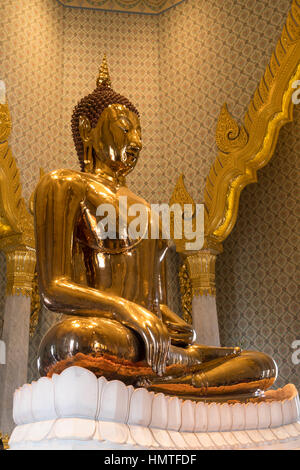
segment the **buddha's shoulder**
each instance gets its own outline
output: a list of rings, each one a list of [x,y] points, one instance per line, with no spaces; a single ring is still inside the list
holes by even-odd
[[[86,181],[85,174],[81,172],[75,170],[67,169],[59,169],[48,173],[43,176],[39,182],[37,186],[37,190],[49,187],[49,186],[56,187],[61,187],[61,186],[74,188],[75,187],[82,188],[86,186]]]
[[[75,170],[69,169],[58,169],[45,174],[43,178],[45,178],[49,180],[58,181],[70,181],[74,178],[74,181],[83,180],[84,178],[84,173]]]

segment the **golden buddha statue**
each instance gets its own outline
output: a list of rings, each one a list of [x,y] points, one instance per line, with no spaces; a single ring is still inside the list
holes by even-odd
[[[166,294],[165,257],[168,247],[167,240],[142,237],[133,240],[126,227],[122,229],[122,236],[101,238],[97,230],[97,207],[102,204],[111,204],[118,214],[120,197],[126,195],[129,209],[135,203],[143,204],[149,211],[149,205],[126,187],[125,177],[136,165],[142,146],[139,113],[129,100],[112,90],[106,60],[101,65],[96,89],[75,106],[72,118],[72,132],[81,167],[81,172],[66,169],[54,171],[42,177],[35,192],[34,207],[38,273],[41,298],[47,309],[70,316],[53,326],[43,338],[38,353],[39,374],[49,376],[73,365],[86,367],[97,375],[169,394],[196,399],[257,396],[273,384],[278,370],[272,358],[259,352],[242,351],[238,348],[221,348],[196,345],[194,329],[168,308]]]

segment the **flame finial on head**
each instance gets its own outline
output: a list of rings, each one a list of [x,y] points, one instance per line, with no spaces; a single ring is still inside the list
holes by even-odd
[[[100,86],[101,84],[105,84],[110,87],[111,85],[111,81],[109,73],[106,55],[105,53],[99,71],[99,75],[96,82],[97,86]]]

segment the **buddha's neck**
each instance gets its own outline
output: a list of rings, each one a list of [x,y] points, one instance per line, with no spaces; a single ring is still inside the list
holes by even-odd
[[[121,175],[119,175],[106,165],[102,163],[100,164],[96,164],[96,167],[94,173],[97,177],[103,180],[105,180],[109,183],[117,187],[123,186],[127,185],[126,184],[125,176]]]

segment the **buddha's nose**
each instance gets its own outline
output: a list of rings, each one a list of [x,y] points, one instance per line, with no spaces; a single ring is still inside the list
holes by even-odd
[[[141,150],[142,146],[142,141],[140,135],[136,132],[132,132],[130,136],[129,137],[129,146],[131,150],[135,152],[139,152]]]

